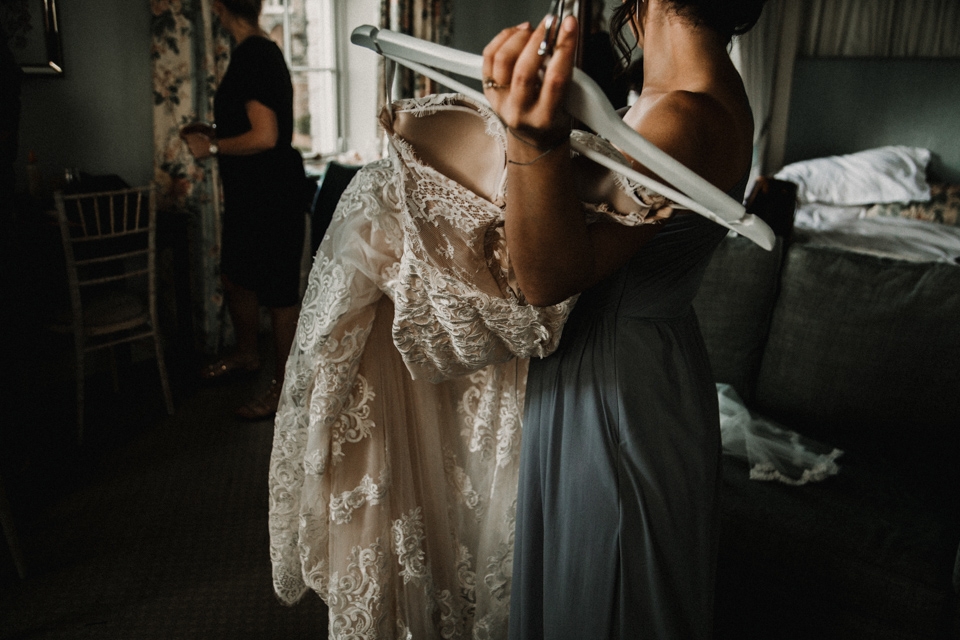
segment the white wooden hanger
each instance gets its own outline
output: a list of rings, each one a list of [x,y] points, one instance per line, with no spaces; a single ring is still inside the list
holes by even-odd
[[[774,234],[768,225],[754,215],[746,213],[743,205],[689,169],[644,138],[622,120],[595,81],[579,69],[575,70],[565,106],[570,115],[589,126],[598,134],[674,186],[668,186],[635,170],[625,161],[619,162],[578,144],[571,144],[577,152],[657,193],[665,196],[676,203],[748,238],[766,250],[774,247]],[[482,56],[465,52],[389,30],[363,25],[352,31],[351,42],[372,50],[392,60],[485,104],[486,100],[482,93],[446,75],[442,71],[474,79],[482,79]]]

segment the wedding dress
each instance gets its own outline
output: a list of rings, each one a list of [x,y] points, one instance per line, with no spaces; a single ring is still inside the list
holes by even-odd
[[[490,109],[461,95],[449,94],[391,104],[381,118],[390,143],[390,157],[362,168],[341,199],[313,265],[282,390],[269,469],[269,521],[275,593],[290,605],[312,588],[328,603],[330,638],[505,638],[509,609],[520,439],[528,358],[546,356],[556,348],[574,299],[543,309],[526,304],[513,276],[503,234],[506,164],[505,129]],[[579,190],[587,217],[609,216],[626,225],[649,223],[672,216],[670,202],[600,169]],[[575,131],[579,138],[612,157],[619,152],[599,138]]]

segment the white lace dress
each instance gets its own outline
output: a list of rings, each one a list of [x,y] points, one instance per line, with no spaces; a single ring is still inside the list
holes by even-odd
[[[293,604],[312,588],[329,604],[329,638],[506,638],[510,592],[521,426],[528,358],[553,352],[573,300],[546,309],[526,305],[513,280],[502,232],[505,187],[505,138],[501,124],[490,111],[462,96],[446,95],[391,105],[383,118],[391,142],[391,157],[364,167],[345,191],[314,262],[282,391],[269,470],[271,558],[276,593],[283,602]],[[467,113],[492,146],[495,161],[486,165],[494,192],[483,198],[420,160],[413,145],[392,128],[399,115],[436,118],[452,112]],[[665,199],[638,197],[613,179],[594,183],[584,199],[615,201],[622,211],[616,215],[610,206],[586,206],[634,224],[669,215]],[[600,140],[595,146],[617,153]]]

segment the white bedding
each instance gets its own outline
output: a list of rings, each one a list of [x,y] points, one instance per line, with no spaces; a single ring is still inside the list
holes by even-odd
[[[930,153],[927,149],[899,146],[887,146],[841,156],[832,156],[796,162],[781,169],[774,177],[796,183],[798,205],[795,218],[795,233],[798,241],[837,247],[885,257],[922,262],[945,262],[960,264],[960,227],[901,217],[876,215],[875,205],[929,201],[932,192],[925,176]]]
[[[795,239],[800,242],[837,247],[884,257],[920,262],[945,262],[960,264],[960,228],[923,221],[896,217],[865,217],[869,207],[842,207],[812,204],[798,206],[795,222]]]

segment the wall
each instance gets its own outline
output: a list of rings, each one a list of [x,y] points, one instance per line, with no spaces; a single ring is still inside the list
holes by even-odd
[[[452,47],[479,54],[489,41],[502,29],[528,20],[535,24],[548,12],[551,3],[546,0],[490,0],[486,1],[468,0],[454,0],[453,18],[454,22],[454,31]]]
[[[93,174],[117,174],[132,185],[146,183],[153,177],[152,98],[150,48],[150,4],[144,0],[84,0],[84,2],[58,2],[65,71],[63,77],[25,76],[21,93],[22,109],[19,158],[16,166],[20,188],[24,188],[24,168],[28,151],[35,150],[48,187],[62,176],[65,167],[75,167]]]
[[[935,177],[953,182],[960,182],[960,88],[960,84],[948,80],[960,78],[960,59],[894,59],[832,58],[828,59],[798,59],[795,66],[785,157],[787,163],[801,159],[848,153],[884,145],[904,145],[928,148],[935,154],[929,172]]]

